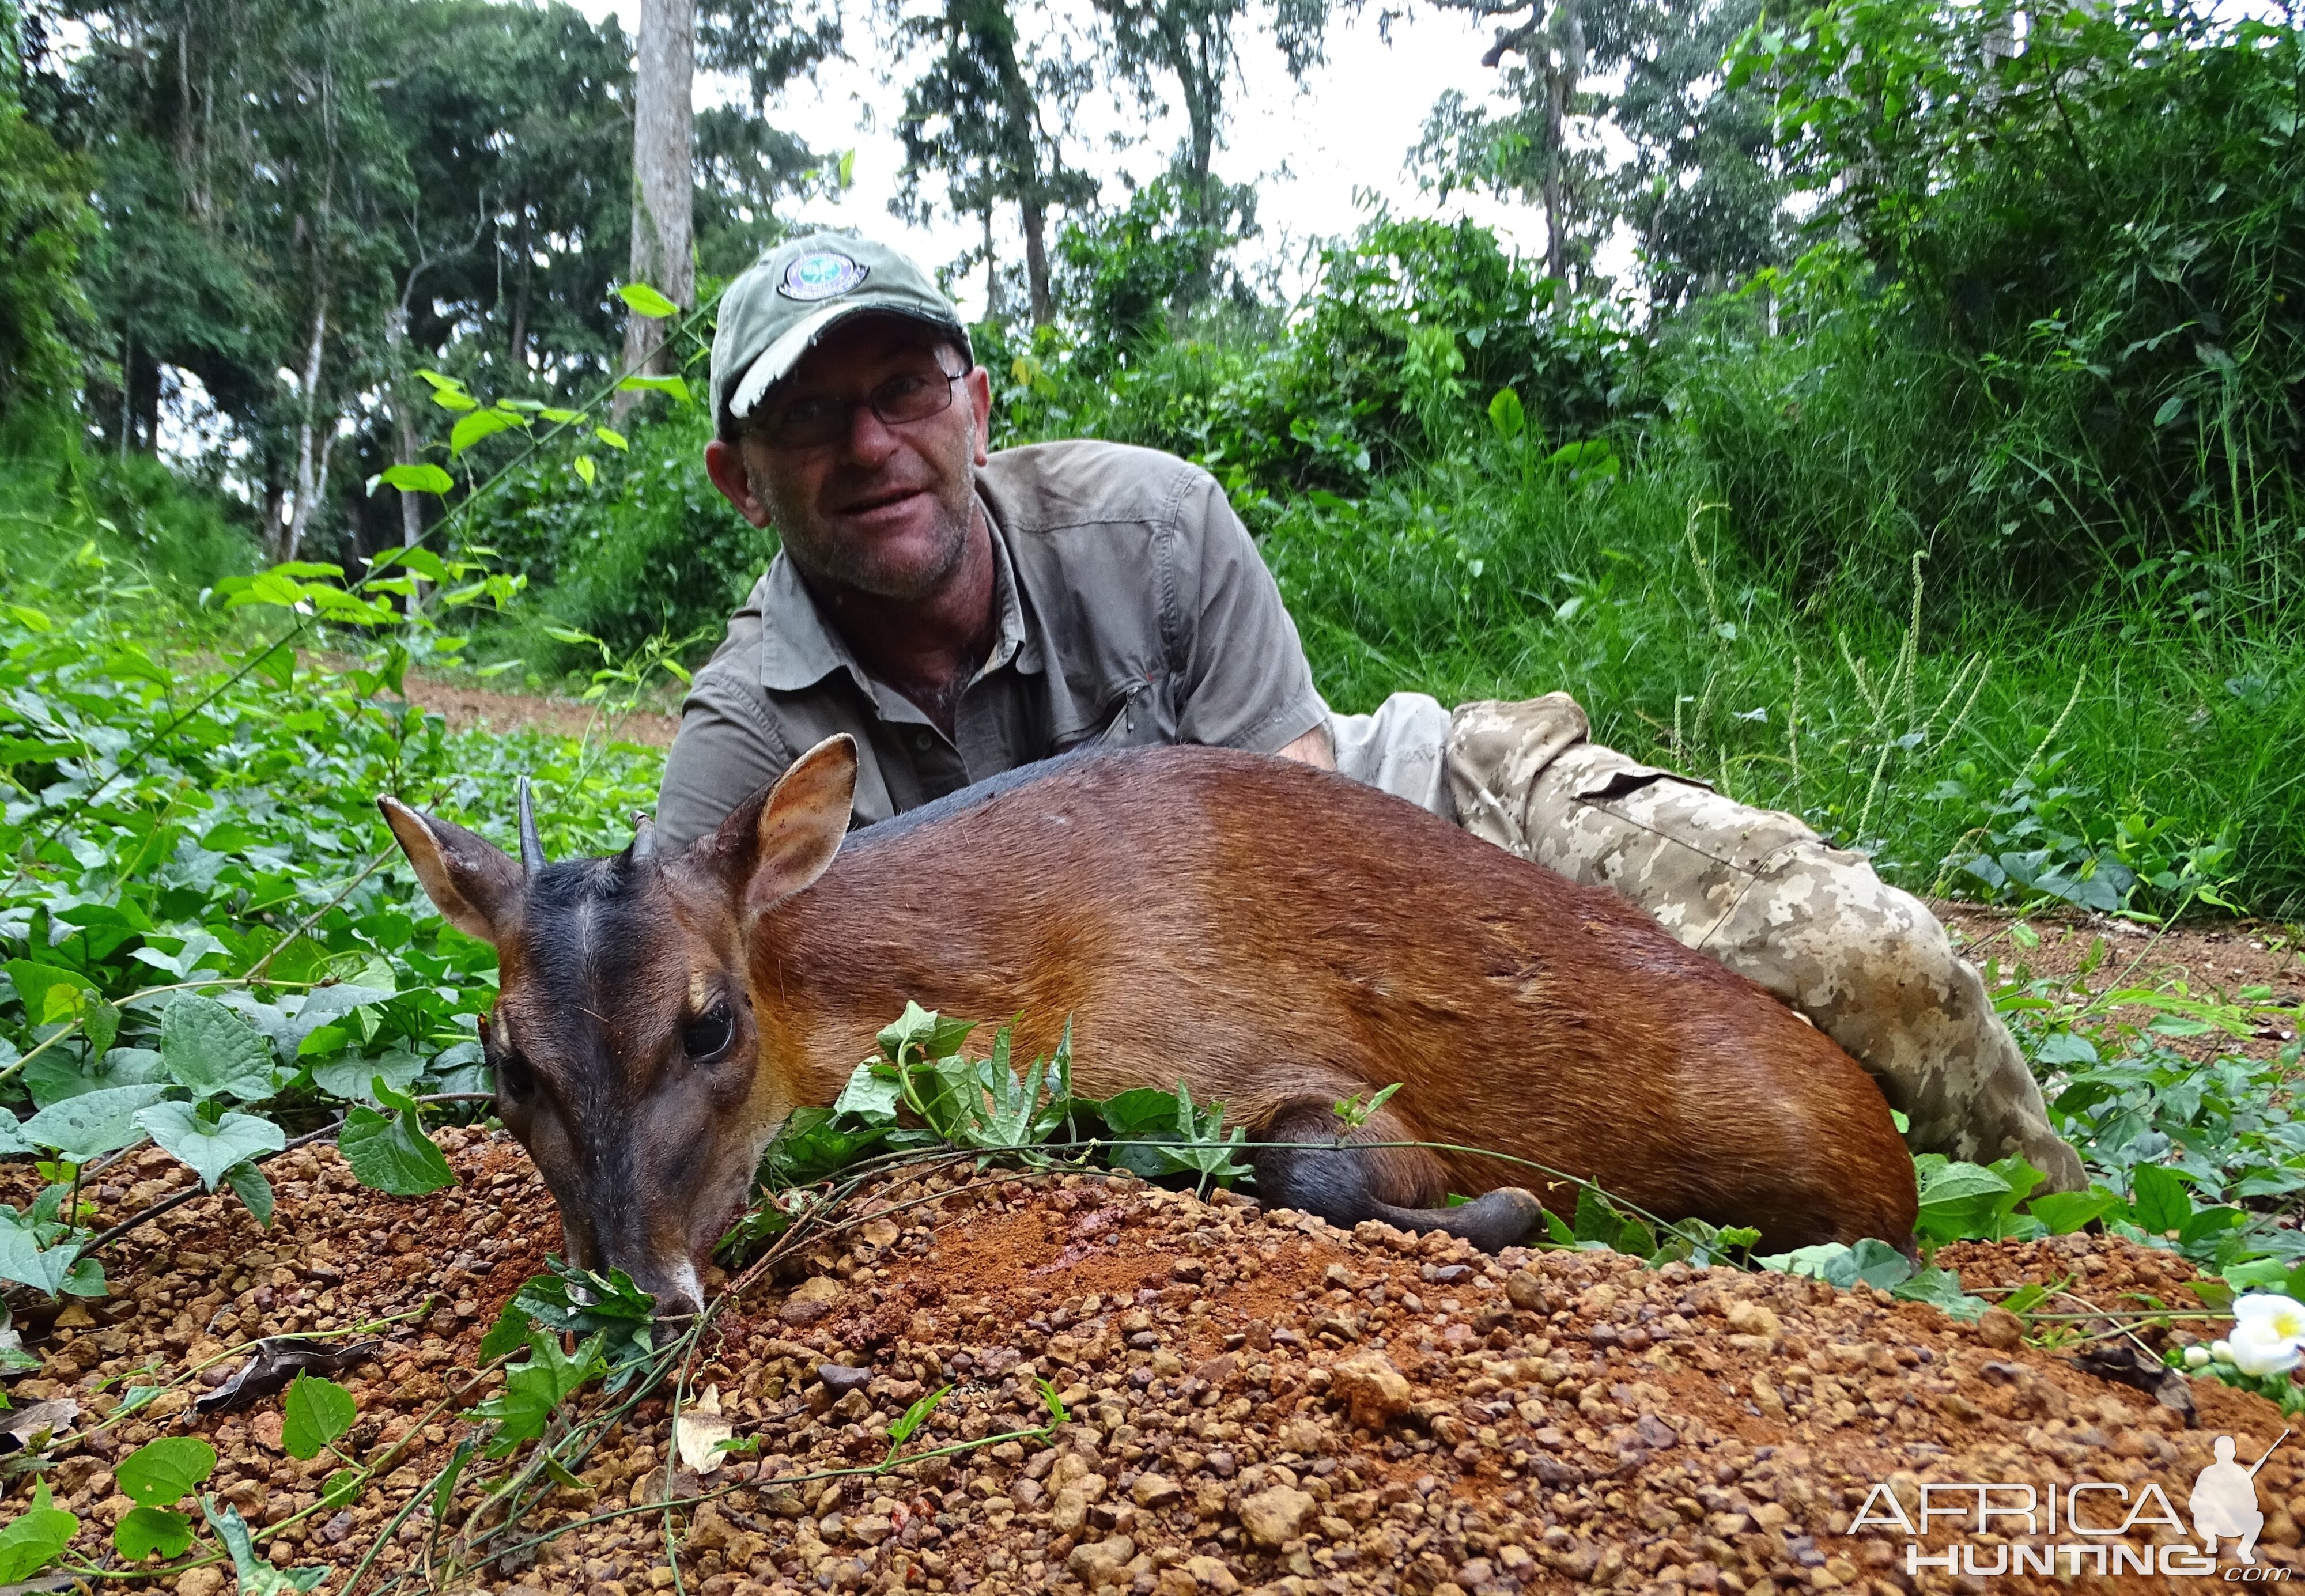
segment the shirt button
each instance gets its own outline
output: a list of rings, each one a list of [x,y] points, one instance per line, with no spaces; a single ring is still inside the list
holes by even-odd
[[[916,749],[924,751],[930,750],[933,745],[934,739],[931,734],[926,732],[915,733],[914,743]]]

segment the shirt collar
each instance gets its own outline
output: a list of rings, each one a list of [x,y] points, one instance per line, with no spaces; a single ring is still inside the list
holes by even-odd
[[[789,559],[780,551],[773,561],[763,583],[761,607],[762,632],[761,683],[772,691],[796,692],[810,688],[836,672],[846,670],[867,697],[874,696],[874,684],[836,628],[829,624]],[[998,627],[993,649],[979,674],[988,674],[1013,661],[1020,671],[1037,672],[1043,668],[1042,654],[1025,619],[1024,604],[1005,538],[981,495],[977,502],[991,532]]]

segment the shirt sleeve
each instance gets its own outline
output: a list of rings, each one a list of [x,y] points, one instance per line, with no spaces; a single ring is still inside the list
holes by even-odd
[[[795,758],[767,723],[751,694],[727,673],[709,666],[698,674],[684,705],[681,724],[666,761],[655,819],[660,846],[673,853],[715,828],[737,805],[780,776]]]
[[[1180,741],[1272,753],[1327,721],[1327,709],[1316,692],[1297,629],[1283,603],[1275,581],[1215,480],[1196,470],[1177,508],[1178,541],[1172,565],[1175,586],[1162,615],[1178,683]]]

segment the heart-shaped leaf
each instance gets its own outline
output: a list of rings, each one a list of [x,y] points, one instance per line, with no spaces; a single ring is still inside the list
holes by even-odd
[[[177,998],[163,1014],[160,1052],[170,1076],[202,1099],[225,1094],[251,1103],[270,1097],[274,1090],[270,1048],[266,1039],[219,1002],[187,993]]]
[[[218,1462],[218,1455],[210,1444],[193,1436],[171,1436],[151,1440],[119,1464],[115,1476],[119,1490],[140,1507],[165,1507],[182,1499],[211,1476]]]
[[[140,1140],[145,1133],[136,1118],[140,1112],[160,1099],[165,1090],[159,1085],[145,1084],[104,1088],[67,1098],[48,1106],[21,1124],[21,1134],[37,1145],[56,1150],[73,1162],[82,1163]]]
[[[286,1144],[284,1132],[272,1122],[245,1114],[228,1112],[212,1125],[199,1118],[191,1104],[163,1101],[143,1110],[137,1120],[162,1149],[194,1170],[210,1191],[234,1167],[264,1152],[279,1151]]]

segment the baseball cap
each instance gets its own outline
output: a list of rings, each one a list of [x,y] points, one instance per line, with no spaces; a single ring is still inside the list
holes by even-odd
[[[956,309],[915,263],[894,249],[870,240],[821,232],[787,241],[733,281],[721,298],[710,374],[716,409],[739,419],[748,416],[769,388],[792,372],[810,348],[830,328],[860,314],[896,314],[923,322],[951,335],[974,362],[970,341]]]

